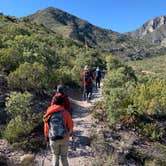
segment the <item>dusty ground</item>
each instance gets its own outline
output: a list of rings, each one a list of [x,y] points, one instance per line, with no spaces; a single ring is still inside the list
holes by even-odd
[[[93,97],[90,103],[82,100],[82,96],[78,96],[78,93],[71,92],[70,96],[70,100],[72,104],[73,112],[73,116],[74,126],[75,124],[73,135],[70,139],[70,143],[68,157],[70,166],[89,166],[93,165],[91,164],[94,159],[94,157],[93,152],[90,146],[90,138],[91,128],[96,127],[95,120],[92,116],[91,111],[96,101],[101,99],[101,91],[100,89],[98,90],[94,90]],[[39,166],[51,166],[51,155],[49,147],[48,150],[44,151],[40,154],[36,155],[36,159],[38,163]]]

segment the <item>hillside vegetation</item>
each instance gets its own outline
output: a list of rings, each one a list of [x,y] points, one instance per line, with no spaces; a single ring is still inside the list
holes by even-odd
[[[99,165],[96,163],[107,163],[108,165],[112,165],[131,164],[143,166],[161,166],[166,165],[166,159],[165,161],[166,151],[166,140],[165,142],[166,134],[165,120],[166,114],[166,78],[162,75],[161,70],[158,70],[158,74],[154,75],[150,73],[150,71],[143,76],[138,72],[134,72],[133,68],[111,57],[107,57],[107,73],[104,80],[103,85],[103,100],[94,111],[94,115],[107,126],[102,130],[103,136],[95,135],[96,150],[98,150],[98,156],[103,156],[103,158],[98,157],[98,159],[94,164]],[[152,65],[156,64],[155,68],[156,67],[163,63],[152,62],[152,59],[141,62],[147,67],[151,62],[151,69]],[[134,69],[137,70],[137,65],[141,64],[136,62],[134,64]],[[166,57],[159,57],[157,61],[159,62]],[[96,144],[100,144],[101,148],[100,151]],[[103,111],[99,111],[100,108]]]
[[[133,61],[128,62],[129,65],[133,67],[133,68],[138,74],[144,76],[142,75],[146,76],[145,75],[147,76],[150,75],[152,77],[165,78],[166,80],[166,66],[165,68],[166,62],[166,56],[157,56],[159,57],[148,58],[143,60]]]
[[[80,43],[70,39],[66,39],[52,31],[42,26],[31,23],[25,19],[19,19],[1,14],[0,19],[0,70],[2,81],[1,91],[3,92],[1,95],[0,123],[6,125],[2,129],[0,134],[11,143],[18,143],[19,147],[28,149],[29,148],[36,150],[36,140],[42,144],[42,137],[37,135],[39,139],[33,140],[31,134],[38,129],[42,130],[42,117],[43,113],[50,103],[50,99],[53,94],[57,84],[61,83],[73,87],[80,87],[82,83],[80,74],[85,64],[89,64],[92,68],[98,65],[102,68],[104,64],[100,52],[93,49],[86,48]]]

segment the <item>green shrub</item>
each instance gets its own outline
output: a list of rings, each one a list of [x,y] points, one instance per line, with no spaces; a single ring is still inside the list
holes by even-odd
[[[20,65],[19,68],[16,69],[16,71],[10,73],[8,77],[8,84],[10,88],[10,89],[14,90],[13,89],[25,91],[27,90],[31,91],[38,92],[42,91],[44,87],[45,88],[48,87],[48,73],[47,69],[44,65],[37,62],[35,62],[32,64],[25,62],[25,63]]]
[[[129,115],[131,114],[131,110],[130,112],[133,102],[133,98],[132,100],[131,95],[132,94],[134,89],[136,85],[135,83],[136,77],[133,72],[132,69],[127,66],[124,65],[124,66],[117,67],[115,71],[115,69],[113,69],[107,73],[104,80],[103,93],[104,98],[106,102],[106,106],[109,119],[110,119],[109,123],[112,124],[120,122],[123,118],[124,119],[126,118],[123,116]]]
[[[20,137],[22,137],[28,135],[33,128],[33,124],[32,121],[25,121],[25,119],[23,119],[21,115],[19,115],[17,116],[9,122],[5,131],[4,132],[3,137],[9,141],[9,142],[13,143],[17,141],[19,141]]]
[[[23,60],[22,56],[20,51],[15,48],[4,48],[6,49],[1,49],[0,52],[0,69],[3,70],[10,72],[8,71],[14,71],[19,65]]]
[[[7,100],[6,103],[6,107],[7,111],[12,117],[13,118],[19,115],[26,116],[26,117],[30,114],[31,116],[32,110],[31,105],[32,95],[28,92],[21,93],[19,92],[11,92],[9,96],[6,100]]]
[[[13,143],[14,142],[18,141],[20,138],[21,137],[29,134],[34,127],[35,125],[33,122],[33,115],[31,105],[32,96],[31,94],[27,92],[23,93],[11,92],[9,97],[7,98],[6,107],[7,111],[11,116],[12,119],[8,123],[3,135],[4,138]]]
[[[52,73],[52,77],[55,77],[53,78],[54,80],[54,85],[57,84],[61,83],[62,84],[68,85],[72,85],[76,84],[74,79],[75,79],[72,72],[70,71],[72,70],[67,67],[63,67],[59,69],[55,69]]]
[[[147,114],[153,116],[165,116],[166,114],[166,81],[164,80],[152,80],[145,83],[139,84],[135,90],[135,91],[133,94],[133,99],[134,105],[135,105],[137,109],[140,114]]]
[[[163,137],[165,133],[164,129],[157,127],[159,126],[155,123],[147,123],[147,124],[142,122],[139,124],[139,128],[140,128],[143,135],[153,140],[158,140]]]

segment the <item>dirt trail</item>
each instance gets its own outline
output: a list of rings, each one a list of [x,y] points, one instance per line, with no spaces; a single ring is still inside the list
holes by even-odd
[[[92,161],[94,160],[94,156],[92,150],[90,146],[90,138],[91,128],[94,128],[96,125],[95,120],[92,116],[92,115],[91,111],[96,101],[101,99],[101,91],[100,89],[94,91],[91,102],[87,103],[86,101],[82,101],[81,96],[76,96],[78,95],[76,92],[72,94],[70,100],[72,104],[73,112],[74,130],[73,135],[70,139],[70,143],[68,157],[70,166],[91,166]],[[39,164],[39,166],[42,166],[42,162],[44,161],[44,162],[43,166],[50,166],[51,165],[51,161],[52,155],[51,157],[50,148],[46,151],[41,152],[43,153],[42,155],[40,154],[36,156],[37,161]],[[44,154],[48,157],[43,156],[43,155]]]

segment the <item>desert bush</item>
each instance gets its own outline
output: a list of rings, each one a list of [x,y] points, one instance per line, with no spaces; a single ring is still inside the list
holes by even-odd
[[[20,51],[15,48],[5,48],[4,50],[4,48],[0,50],[0,69],[8,72],[10,71],[14,71],[19,65],[23,60],[22,56]]]
[[[138,85],[133,94],[133,103],[137,109],[140,114],[145,114],[153,116],[165,116],[166,114],[166,81],[164,80],[160,80],[156,79],[158,80],[151,80],[144,83]]]
[[[107,73],[104,80],[103,93],[104,98],[106,102],[106,105],[108,116],[110,120],[110,124],[113,124],[118,122],[126,116],[131,114],[131,109],[133,102],[131,95],[136,85],[135,80],[136,80],[136,76],[135,76],[133,71],[129,71],[132,70],[132,69],[124,65],[123,68],[120,64],[120,67],[115,70],[116,69],[113,69]],[[113,68],[116,68],[116,64],[115,67]]]
[[[25,121],[25,119],[20,115],[17,116],[8,123],[7,127],[4,132],[3,135],[3,137],[9,141],[11,143],[15,143],[13,142],[19,141],[20,137],[26,136],[26,135],[30,133],[30,132],[33,128],[33,124],[32,121],[31,121],[27,119],[27,121]]]
[[[35,62],[32,64],[25,62],[25,63],[20,65],[15,71],[10,73],[8,77],[8,83],[9,87],[11,90],[15,90],[30,91],[39,92],[43,89],[47,87],[49,82],[48,81],[48,73],[47,69],[44,65],[37,62]]]
[[[161,118],[166,116],[165,112],[166,108],[166,81],[163,79],[154,79],[146,77],[146,79],[139,81],[136,77],[133,70],[129,67],[121,63],[114,59],[108,58],[107,63],[109,59],[108,71],[104,79],[103,94],[105,102],[105,107],[109,121],[107,122],[111,125],[118,123],[122,123],[126,126],[130,127],[134,126],[139,128],[144,136],[149,137],[153,140],[158,140],[164,137],[165,133],[164,129],[160,128],[157,123]]]
[[[9,96],[6,100],[7,100],[6,103],[6,107],[7,111],[11,116],[13,118],[19,115],[26,116],[27,116],[32,113],[31,102],[33,96],[28,92],[21,93],[19,92],[11,92]]]
[[[158,140],[163,137],[165,133],[164,129],[159,127],[156,123],[148,123],[140,122],[142,123],[138,123],[140,124],[138,125],[141,130],[142,134],[147,137],[153,140]]]
[[[2,136],[10,142],[13,142],[18,141],[20,137],[30,133],[30,131],[34,128],[33,119],[33,115],[31,105],[32,96],[31,94],[27,92],[23,93],[11,92],[9,97],[7,98],[6,107],[7,112],[10,114],[11,118],[11,119],[7,125],[7,126]]]

